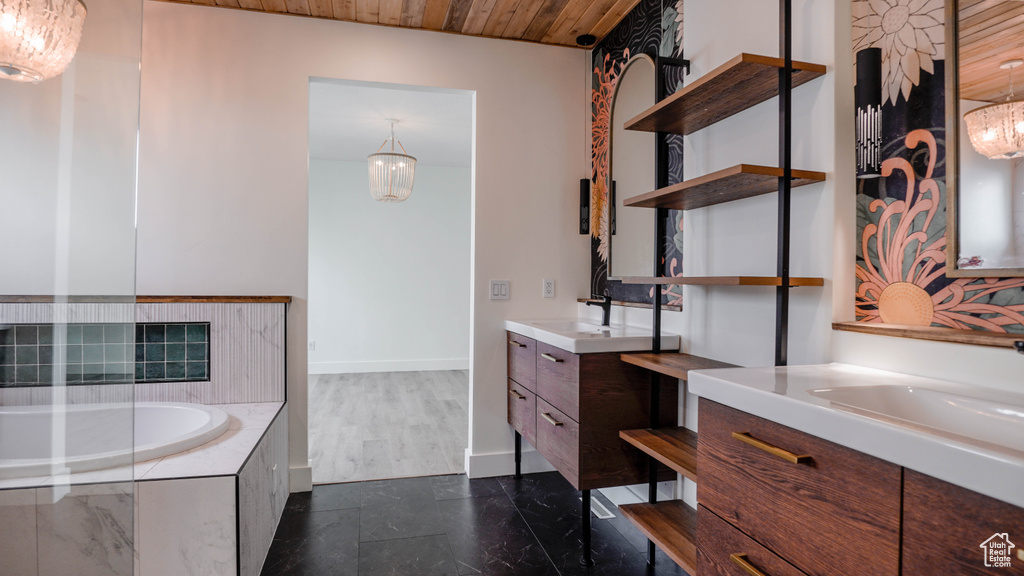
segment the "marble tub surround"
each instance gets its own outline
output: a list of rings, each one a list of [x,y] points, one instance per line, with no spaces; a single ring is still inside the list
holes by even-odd
[[[131,481],[68,487],[44,487],[0,491],[0,540],[3,544],[3,556],[0,562],[0,576],[24,576],[70,574],[78,576],[133,576],[133,503],[135,499]]]
[[[238,428],[239,432],[253,430],[262,434],[258,444],[246,457],[237,472],[227,475],[184,478],[153,479],[136,482],[138,514],[137,536],[138,568],[137,576],[179,576],[183,574],[204,574],[254,576],[259,574],[287,499],[287,413],[282,411],[267,428]]]
[[[238,474],[263,437],[268,428],[283,411],[284,403],[280,402],[226,404],[215,406],[228,414],[229,418],[228,430],[217,438],[193,449],[162,457],[135,463],[132,467],[123,466],[102,470],[72,474],[64,477],[42,476],[0,480],[0,490],[5,489],[61,484],[80,485],[94,483],[117,482],[129,480],[148,481],[187,477],[200,477],[223,476]]]
[[[287,414],[278,402],[272,406],[236,405],[227,408],[238,418],[234,426],[235,438],[251,433],[248,450],[219,448],[216,440],[205,446],[207,458],[187,469],[176,464],[178,470],[194,473],[194,477],[168,479],[156,474],[140,481],[104,482],[100,472],[76,475],[76,480],[91,483],[0,490],[0,576],[181,576],[187,574],[258,576],[287,498]],[[218,457],[228,461],[226,468],[206,469]],[[140,463],[148,471],[143,476],[155,471],[155,464]],[[114,470],[105,473],[123,475],[131,470]],[[230,469],[225,475],[211,475]]]
[[[1024,507],[1024,452],[1020,447],[1024,420],[1018,415],[1024,412],[1024,396],[945,381],[842,364],[764,368],[734,368],[690,372],[689,390],[696,395],[772,421],[1020,507]],[[998,425],[1005,427],[1005,434],[982,438],[978,433]],[[986,427],[985,411],[1003,415]],[[940,402],[929,404],[932,396],[938,395]],[[858,406],[874,402],[867,410]]]

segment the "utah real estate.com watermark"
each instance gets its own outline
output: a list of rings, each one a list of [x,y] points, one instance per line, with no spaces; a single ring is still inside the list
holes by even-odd
[[[1010,541],[1008,533],[995,533],[995,534],[980,544],[984,554],[984,566],[995,568],[1007,568],[1011,567],[1011,561],[1013,554],[1013,549],[1017,547]],[[1016,551],[1018,556],[1021,560],[1024,560],[1024,549]]]

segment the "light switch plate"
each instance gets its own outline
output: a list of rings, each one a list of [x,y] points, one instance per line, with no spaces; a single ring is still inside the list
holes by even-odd
[[[543,279],[542,294],[544,298],[555,298],[555,279]]]
[[[506,300],[510,299],[510,282],[507,280],[490,280],[490,287],[489,298],[492,300]]]

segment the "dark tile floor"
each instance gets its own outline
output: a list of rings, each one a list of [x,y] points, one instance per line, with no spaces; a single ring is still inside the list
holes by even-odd
[[[464,475],[440,476],[315,486],[312,493],[294,494],[290,497],[261,576],[444,576],[448,575],[523,576],[684,576],[685,572],[660,552],[653,571],[646,562],[646,540],[597,490],[592,493],[617,516],[606,521],[593,517],[593,554],[596,564],[589,568],[580,565],[580,494],[557,473],[530,474],[518,481],[511,477],[470,480]]]

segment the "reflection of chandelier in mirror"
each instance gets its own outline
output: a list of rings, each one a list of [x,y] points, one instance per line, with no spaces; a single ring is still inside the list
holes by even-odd
[[[368,156],[369,182],[371,194],[375,200],[386,202],[402,202],[410,196],[413,186],[415,174],[416,158],[407,154],[401,143],[394,135],[394,124],[399,121],[388,117],[385,121],[390,125],[391,135],[381,146],[377,152]],[[381,151],[390,141],[390,153]],[[395,143],[403,150],[401,154],[395,152]]]
[[[74,58],[81,36],[87,8],[80,0],[0,0],[0,77],[22,82],[38,82],[60,75]]]
[[[977,152],[991,159],[1010,159],[1024,156],[1024,100],[1013,101],[1012,69],[1024,64],[1024,60],[1017,59],[1004,62],[999,67],[1010,72],[1010,91],[1005,102],[991,104],[968,112],[963,116],[971,143]]]

